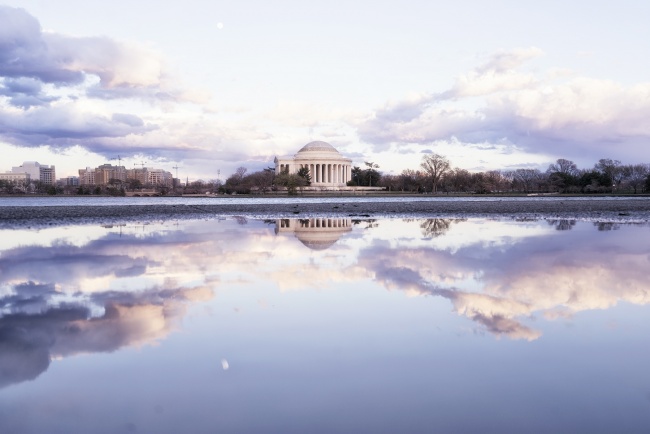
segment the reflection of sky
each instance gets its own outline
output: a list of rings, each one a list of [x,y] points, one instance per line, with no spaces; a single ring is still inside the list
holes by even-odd
[[[118,384],[129,390],[128,402],[139,410],[119,410],[124,425],[107,425],[105,432],[118,432],[134,424],[158,432],[181,432],[182,414],[196,413],[197,432],[217,425],[245,432],[265,431],[264,420],[276,427],[309,429],[316,419],[324,424],[322,432],[337,432],[336,422],[325,417],[325,408],[349,431],[374,427],[374,432],[405,430],[427,432],[420,423],[438,423],[443,431],[477,431],[480,420],[492,420],[494,433],[504,420],[523,431],[533,419],[540,432],[556,431],[575,417],[558,407],[555,419],[547,420],[527,406],[543,407],[558,389],[565,393],[556,405],[609,407],[613,396],[627,404],[618,414],[628,415],[627,428],[639,426],[638,410],[650,406],[650,379],[643,365],[647,331],[649,239],[647,226],[500,220],[398,220],[358,221],[326,250],[310,250],[292,233],[275,234],[275,223],[240,219],[105,227],[81,226],[0,233],[0,431],[35,432],[53,421],[69,420],[95,427],[105,417],[103,406],[123,399]],[[47,401],[62,388],[70,395],[68,403],[83,406],[87,413],[84,417],[63,402]],[[477,426],[463,419],[459,401],[477,407]],[[106,390],[102,399],[77,384],[78,376],[86,376],[90,388]],[[594,414],[594,427],[621,428],[611,420]],[[590,389],[591,376],[600,376],[598,392]],[[9,417],[12,408],[34,423]],[[483,339],[485,334],[513,338],[504,340]],[[111,352],[110,359],[96,356]]]

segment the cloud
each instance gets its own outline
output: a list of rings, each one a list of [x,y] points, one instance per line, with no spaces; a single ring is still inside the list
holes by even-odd
[[[79,84],[83,82],[87,74],[96,75],[100,80],[101,87],[106,89],[119,88],[145,87],[159,85],[164,77],[163,63],[159,55],[144,47],[115,41],[105,37],[74,37],[55,33],[43,32],[38,20],[22,9],[0,6],[0,76],[15,78],[26,77],[61,86]]]
[[[160,53],[149,47],[136,43],[119,41],[106,37],[79,37],[43,31],[38,20],[23,9],[0,6],[0,141],[16,146],[36,148],[45,146],[55,151],[79,146],[90,152],[112,158],[116,152],[125,157],[142,156],[149,160],[156,159],[177,160],[195,158],[205,161],[212,159],[221,136],[227,136],[213,119],[204,118],[200,108],[194,105],[206,103],[205,95],[183,87],[168,73],[166,64]],[[234,155],[243,154],[241,146]]]
[[[569,74],[557,74],[557,68],[535,74],[520,71],[526,63],[543,53],[536,48],[497,52],[488,61],[466,74],[460,75],[450,89],[418,98],[410,98],[378,108],[372,115],[358,124],[358,133],[362,140],[373,145],[375,151],[385,150],[395,145],[416,144],[429,147],[433,143],[457,141],[457,146],[470,146],[477,143],[496,144],[509,143],[527,153],[594,161],[608,156],[622,160],[650,159],[650,149],[641,145],[650,139],[650,123],[644,121],[650,117],[650,82],[625,85],[609,80],[573,76]]]
[[[0,108],[0,132],[9,143],[30,147],[34,146],[51,145],[64,146],[82,143],[86,140],[93,140],[98,138],[125,137],[132,135],[140,135],[158,128],[150,124],[145,125],[144,121],[135,115],[125,114],[114,114],[110,116],[80,110],[78,105],[68,103],[55,106],[35,107],[26,112],[10,110]],[[92,150],[92,145],[88,144],[88,148]]]
[[[539,81],[531,74],[523,74],[515,70],[526,62],[543,54],[540,49],[532,47],[525,49],[519,49],[508,51],[503,51],[493,54],[488,61],[471,72],[458,77],[452,89],[442,94],[438,99],[454,98],[487,95],[498,92],[532,88],[538,85]]]
[[[0,82],[0,96],[8,97],[10,106],[26,109],[35,106],[42,106],[54,101],[58,100],[58,97],[48,96],[44,93],[42,83],[38,80],[30,78],[21,77],[19,78],[6,78]]]

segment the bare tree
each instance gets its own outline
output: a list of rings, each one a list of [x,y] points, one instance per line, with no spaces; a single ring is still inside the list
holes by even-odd
[[[649,165],[645,164],[636,164],[630,165],[622,166],[622,171],[626,184],[633,188],[635,195],[637,192],[639,187],[643,187],[650,171]]]
[[[525,193],[530,192],[533,188],[533,186],[538,185],[542,177],[541,172],[537,169],[516,169],[513,174],[515,183],[518,183]]]
[[[422,172],[417,171],[410,169],[405,169],[399,176],[400,183],[400,187],[402,191],[418,191],[425,181]]]
[[[232,177],[240,181],[242,180],[244,176],[247,172],[247,168],[243,167],[238,167],[235,172],[231,177]]]
[[[575,163],[572,161],[564,159],[558,159],[555,164],[550,164],[547,170],[547,173],[558,173],[566,175],[574,176],[578,175],[579,171]]]
[[[456,192],[465,192],[471,189],[472,174],[468,171],[464,169],[456,168],[449,171],[445,177],[445,183],[449,190]]]
[[[431,179],[432,185],[432,192],[436,193],[438,183],[445,173],[450,170],[450,163],[448,159],[438,154],[433,153],[423,156],[421,166]]]
[[[620,160],[604,159],[600,159],[598,163],[595,164],[594,168],[601,173],[605,174],[610,178],[612,182],[614,187],[618,187],[623,178],[623,172]]]

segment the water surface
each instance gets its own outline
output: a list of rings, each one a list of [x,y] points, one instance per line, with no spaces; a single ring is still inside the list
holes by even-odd
[[[62,432],[228,432],[373,432],[647,432],[650,426],[649,307],[650,226],[646,225],[568,220],[403,219],[357,220],[349,218],[257,220],[235,219],[64,226],[41,229],[0,230],[0,432]]]

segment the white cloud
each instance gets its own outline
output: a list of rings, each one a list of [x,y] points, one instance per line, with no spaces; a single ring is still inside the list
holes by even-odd
[[[526,62],[542,54],[537,48],[499,52],[483,65],[466,74],[461,75],[450,90],[419,99],[408,98],[376,110],[374,115],[359,123],[358,132],[362,140],[373,145],[375,151],[380,152],[396,145],[416,144],[429,147],[436,142],[448,143],[456,139],[459,145],[492,144],[497,145],[507,142],[529,154],[527,161],[535,160],[535,155],[548,156],[552,159],[566,157],[594,162],[601,158],[609,157],[636,162],[650,159],[650,148],[639,146],[650,139],[650,103],[650,81],[627,86],[611,80],[577,76],[555,68],[537,73],[520,71]]]

